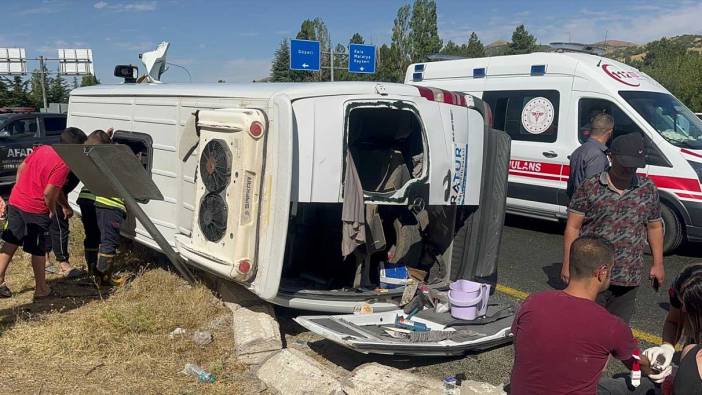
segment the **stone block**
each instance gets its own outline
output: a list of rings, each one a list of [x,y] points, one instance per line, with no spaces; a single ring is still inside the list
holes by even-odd
[[[386,395],[403,395],[407,394],[420,395],[441,394],[443,390],[443,383],[439,380],[429,378],[416,375],[405,371],[375,363],[369,363],[360,366],[353,371],[350,377],[344,380],[344,391],[349,395],[367,395],[376,393]]]
[[[266,384],[268,388],[285,395],[310,394],[343,394],[342,387],[339,377],[336,373],[311,357],[306,355],[301,351],[293,349],[284,349],[268,359],[257,371],[257,377]]]
[[[260,364],[272,355],[281,350],[282,346],[281,336],[279,326],[272,306],[268,304],[264,304],[248,308],[242,307],[233,311],[232,322],[235,344],[235,353],[239,361],[248,364]]]

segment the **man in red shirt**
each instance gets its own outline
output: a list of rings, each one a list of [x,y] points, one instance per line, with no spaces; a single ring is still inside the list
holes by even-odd
[[[37,148],[26,158],[17,171],[17,181],[11,192],[8,204],[6,226],[2,233],[3,246],[0,250],[0,297],[10,297],[12,293],[5,283],[5,274],[8,266],[19,245],[22,245],[24,251],[32,255],[32,265],[36,282],[34,298],[41,298],[49,295],[50,291],[45,278],[46,242],[45,242],[51,221],[51,214],[49,207],[61,206],[67,215],[71,210],[61,191],[70,170],[65,163],[51,146],[45,145]],[[86,135],[78,128],[67,128],[60,136],[60,144],[82,144],[86,139]]]
[[[597,295],[608,287],[611,269],[614,263],[614,254],[612,245],[600,238],[582,237],[573,242],[570,252],[570,282],[564,291],[549,291],[533,294],[524,301],[516,316],[512,327],[515,356],[511,379],[511,394],[597,394],[598,382],[610,355],[630,366],[633,362],[633,353],[639,349],[630,328],[619,318],[611,314],[595,302]],[[648,361],[641,357],[642,373],[649,374]]]

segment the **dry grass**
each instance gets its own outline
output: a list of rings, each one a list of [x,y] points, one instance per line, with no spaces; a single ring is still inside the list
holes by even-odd
[[[137,271],[129,284],[113,293],[101,293],[86,280],[66,280],[52,277],[50,283],[62,296],[39,303],[32,303],[33,281],[28,257],[20,256],[12,263],[7,279],[16,296],[0,300],[0,393],[245,393],[258,392],[258,382],[232,357],[233,345],[230,312],[203,286],[190,287],[183,280],[163,269],[154,268]],[[214,384],[199,384],[192,378],[180,373],[186,362],[198,363],[216,375],[219,380]],[[199,347],[191,341],[192,331],[204,328],[211,330],[215,340],[207,346]],[[188,336],[171,340],[167,335],[178,326],[188,330]],[[80,252],[80,234],[72,235],[72,252]],[[135,258],[128,254],[121,259],[132,265]],[[82,260],[77,256],[71,260],[79,266]],[[74,221],[73,229],[78,230],[81,226]]]

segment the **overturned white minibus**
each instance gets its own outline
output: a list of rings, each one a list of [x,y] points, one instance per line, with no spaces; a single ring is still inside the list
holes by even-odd
[[[187,264],[223,278],[240,283],[265,300],[288,307],[327,312],[350,312],[362,304],[369,304],[377,312],[396,310],[404,287],[380,290],[380,266],[399,262],[434,288],[446,288],[451,280],[459,278],[495,281],[497,257],[503,221],[510,139],[502,132],[491,130],[485,121],[489,108],[473,96],[400,84],[352,82],[346,83],[275,84],[142,84],[102,85],[77,89],[71,92],[68,124],[89,131],[114,127],[114,141],[132,147],[163,196],[163,201],[151,201],[141,206],[160,232]],[[463,349],[493,344],[508,337],[509,319],[488,334],[462,342]],[[140,223],[124,234],[152,248],[159,248]]]

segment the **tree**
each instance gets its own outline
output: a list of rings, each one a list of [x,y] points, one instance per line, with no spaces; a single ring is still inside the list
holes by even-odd
[[[317,80],[328,81],[330,78],[329,72],[330,60],[329,53],[331,46],[328,30],[325,23],[318,17],[312,20],[308,19],[302,22],[300,30],[295,38],[300,39],[320,41],[320,48],[322,53],[321,58],[321,65],[322,69],[319,73],[301,72],[297,72],[293,73],[293,80]]]
[[[449,40],[440,51],[440,54],[444,55],[459,56],[464,56],[466,51],[465,45],[460,45],[460,46],[453,42],[454,41]]]
[[[413,62],[425,62],[429,60],[427,56],[439,53],[442,48],[442,41],[439,37],[438,32],[436,6],[435,0],[415,0],[412,9],[412,16],[410,22],[411,31],[409,35],[411,46],[411,58]]]
[[[100,82],[94,75],[90,74],[89,74],[82,77],[80,84],[81,87],[96,85],[100,84]]]
[[[36,70],[32,71],[29,83],[29,89],[28,96],[33,106],[39,108],[43,108],[43,95],[41,79],[42,77],[39,69],[34,69]],[[51,79],[48,73],[48,69],[44,65],[44,84],[47,97],[47,102],[49,95],[49,87],[51,83]]]
[[[355,34],[351,37],[350,42],[352,44],[365,44],[365,43],[364,39],[360,33],[353,33]]]
[[[47,91],[47,98],[49,103],[66,103],[68,102],[70,90],[67,83],[63,77],[60,74],[55,77],[50,79]]]
[[[412,50],[410,38],[410,15],[411,9],[409,5],[403,5],[398,10],[394,23],[391,45],[387,53],[383,55],[384,68],[385,76],[384,81],[395,82],[400,82],[404,80],[404,72],[412,61]]]
[[[270,77],[272,82],[287,82],[292,81],[292,79],[289,68],[290,62],[290,48],[287,39],[281,41],[279,48],[275,51],[274,58],[272,63]]]
[[[469,37],[468,43],[465,52],[465,56],[470,58],[486,57],[485,48],[475,32],[472,32]]]
[[[28,81],[23,81],[20,76],[15,76],[10,87],[10,98],[7,104],[10,106],[33,106],[38,107],[33,101],[30,97],[28,93]]]
[[[518,26],[515,30],[512,35],[512,41],[509,47],[510,47],[509,54],[525,54],[533,52],[537,49],[537,43],[535,37],[528,32],[523,24]]]
[[[392,54],[392,49],[388,45],[384,44],[378,50],[377,68],[375,76],[375,80],[382,81],[395,81],[397,74],[397,63],[394,62]]]
[[[9,105],[11,99],[11,95],[8,84],[10,81],[7,80],[1,77],[0,78],[0,107],[4,107]]]

